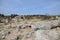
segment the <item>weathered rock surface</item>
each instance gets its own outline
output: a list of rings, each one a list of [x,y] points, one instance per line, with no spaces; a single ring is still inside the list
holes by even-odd
[[[36,36],[36,40],[60,40],[60,35],[57,31],[49,30],[39,30],[35,32]]]
[[[48,30],[52,28],[52,27],[56,27],[56,26],[60,25],[60,21],[59,20],[56,20],[52,21],[45,21],[37,22],[32,24],[32,29],[35,30],[36,28],[44,30]]]
[[[14,23],[9,23],[3,26],[4,27],[0,32],[1,36],[0,34],[0,39],[5,40],[60,40],[60,27],[59,29],[60,25],[60,20],[51,20],[49,21],[40,21],[27,23],[16,23],[18,22]]]

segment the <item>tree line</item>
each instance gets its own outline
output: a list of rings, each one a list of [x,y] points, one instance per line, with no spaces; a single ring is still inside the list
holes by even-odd
[[[1,17],[6,18],[14,18],[14,17],[19,15],[15,14],[12,14],[8,16],[3,14],[0,14],[0,19]]]

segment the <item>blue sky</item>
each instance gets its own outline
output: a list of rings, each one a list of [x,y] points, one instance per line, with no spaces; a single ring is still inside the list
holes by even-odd
[[[32,14],[44,14],[55,15],[59,15],[60,13],[60,0],[0,0],[0,13],[2,13],[6,15],[12,14],[13,13],[14,14],[15,13],[20,15],[24,15],[29,14],[27,15]]]

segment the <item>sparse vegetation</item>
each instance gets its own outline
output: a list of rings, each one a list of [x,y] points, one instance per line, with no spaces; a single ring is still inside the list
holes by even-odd
[[[23,17],[28,20],[32,19],[36,19],[47,20],[56,20],[56,16],[51,16],[47,15],[23,15],[22,20],[23,18]],[[1,19],[2,20],[4,19],[8,19],[8,21],[9,21],[13,18],[20,15],[15,14],[12,14],[8,16],[7,16],[3,14],[0,14],[0,23],[2,23]],[[60,17],[58,14],[57,16]]]
[[[0,23],[3,23],[2,20],[7,19],[8,19],[9,22],[12,18],[13,18],[19,15],[15,14],[12,14],[8,16],[3,15],[5,14],[0,14]]]

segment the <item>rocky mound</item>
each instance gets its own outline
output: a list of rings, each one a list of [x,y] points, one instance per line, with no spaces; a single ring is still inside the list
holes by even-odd
[[[31,22],[25,23],[21,22],[23,23],[19,22],[11,23],[5,24],[1,24],[1,26],[0,27],[3,27],[1,28],[0,29],[0,40],[60,40],[60,20],[49,20],[51,21],[47,20],[49,21],[43,21]]]

